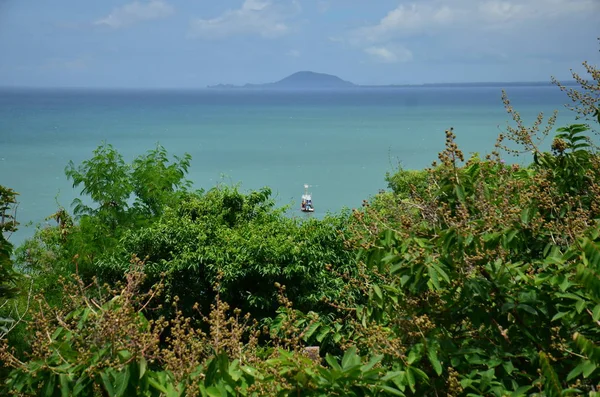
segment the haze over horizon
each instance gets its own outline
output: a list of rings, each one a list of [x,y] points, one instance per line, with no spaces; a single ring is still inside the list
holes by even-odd
[[[151,0],[87,2],[72,0],[59,0],[49,3],[30,0],[0,0],[0,86],[57,87],[188,88],[197,88],[224,83],[237,85],[275,82],[300,70],[331,74],[360,85],[528,81],[549,81],[551,74],[562,80],[570,80],[570,69],[581,71],[581,61],[599,64],[600,0],[491,0],[479,2],[468,0],[379,1],[375,3],[341,0],[226,0],[217,2],[172,0]]]

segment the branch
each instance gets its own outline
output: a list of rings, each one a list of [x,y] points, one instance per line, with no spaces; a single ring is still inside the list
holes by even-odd
[[[25,317],[29,310],[32,296],[33,283],[34,282],[32,277],[31,280],[27,297],[27,301],[25,309],[23,313],[19,315],[19,311],[16,302],[15,303],[14,311],[15,311],[17,319],[13,322],[11,326],[4,332],[0,333],[0,339],[4,339],[5,336],[9,333],[19,324],[23,321]],[[5,306],[9,302],[7,300],[0,308]]]

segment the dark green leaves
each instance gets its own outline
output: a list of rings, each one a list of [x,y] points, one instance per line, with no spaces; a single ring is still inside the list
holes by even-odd
[[[0,185],[0,299],[13,296],[17,291],[15,283],[18,276],[13,267],[12,257],[13,251],[13,245],[9,242],[5,233],[10,233],[15,232],[18,224],[14,216],[16,209],[16,199],[17,193],[11,189]],[[0,323],[0,326],[8,324],[5,322]]]
[[[73,187],[83,186],[81,194],[89,197],[96,204],[96,208],[85,205],[78,200],[76,210],[76,215],[86,215],[97,214],[116,227],[117,222],[121,221],[128,207],[128,200],[133,191],[133,186],[131,181],[130,168],[125,162],[122,156],[112,145],[104,143],[93,152],[93,157],[76,167],[71,160],[65,170],[66,177],[73,181]]]

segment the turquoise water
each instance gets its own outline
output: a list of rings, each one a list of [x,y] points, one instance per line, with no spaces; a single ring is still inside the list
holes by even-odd
[[[58,204],[68,208],[77,193],[64,176],[64,168],[70,159],[79,164],[103,141],[111,143],[129,160],[160,143],[172,154],[191,153],[192,161],[189,177],[197,188],[210,188],[220,181],[230,184],[242,182],[242,190],[270,186],[280,205],[291,204],[295,214],[305,182],[311,184],[317,216],[346,207],[359,207],[362,201],[386,186],[383,175],[400,163],[407,168],[423,168],[432,163],[443,148],[445,128],[454,127],[459,144],[465,153],[491,151],[496,138],[509,119],[503,108],[500,88],[470,87],[417,87],[332,91],[297,91],[293,92],[244,90],[156,91],[4,90],[0,91],[0,183],[20,192],[18,216],[23,228],[10,239],[17,243],[33,233],[33,226],[55,211]],[[571,122],[574,116],[562,108],[567,99],[556,87],[516,87],[507,89],[512,102],[526,120],[533,120],[540,110],[549,114],[555,109],[560,109],[559,124]]]

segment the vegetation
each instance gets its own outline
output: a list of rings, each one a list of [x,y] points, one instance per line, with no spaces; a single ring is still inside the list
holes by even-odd
[[[12,296],[15,292],[14,284],[17,274],[13,271],[12,258],[13,246],[5,235],[16,231],[17,223],[15,219],[14,212],[16,212],[16,199],[17,193],[10,189],[0,185],[0,299],[5,299]]]
[[[18,274],[13,268],[12,253],[13,255],[13,246],[8,239],[9,234],[16,230],[17,224],[14,213],[16,212],[16,199],[17,193],[10,189],[0,185],[0,293],[1,309],[8,305],[9,301],[18,291],[16,284],[18,278]],[[15,313],[9,310],[8,316],[4,316],[0,317],[0,335],[4,336],[14,327],[16,321],[13,317]]]
[[[429,170],[403,170],[387,175],[390,191],[376,195],[359,210],[308,220],[291,219],[273,205],[269,188],[244,193],[237,187],[219,185],[207,191],[193,191],[185,178],[190,156],[171,160],[161,146],[127,164],[111,145],[101,145],[87,162],[67,167],[66,174],[87,198],[74,201],[74,215],[62,208],[54,216],[58,225],[43,229],[16,251],[18,268],[33,280],[34,297],[23,293],[15,298],[25,308],[31,298],[36,303],[0,348],[0,358],[6,366],[2,391],[19,395],[130,396],[378,396],[382,395],[515,396],[599,395],[600,371],[600,158],[589,135],[593,126],[576,124],[554,129],[555,115],[544,128],[542,114],[531,128],[525,125],[505,95],[504,103],[513,120],[488,156],[464,159],[452,129],[446,131],[446,148]],[[527,167],[506,163],[502,153],[530,152],[533,162]],[[590,66],[591,81],[585,80],[584,92],[597,92],[600,86],[597,70]],[[588,94],[582,115],[600,117],[597,105]],[[555,131],[550,152],[542,150],[538,140]],[[3,239],[4,264],[12,269],[10,247]],[[14,205],[14,193],[8,190],[3,202]],[[12,282],[13,273],[6,273],[1,282]]]

